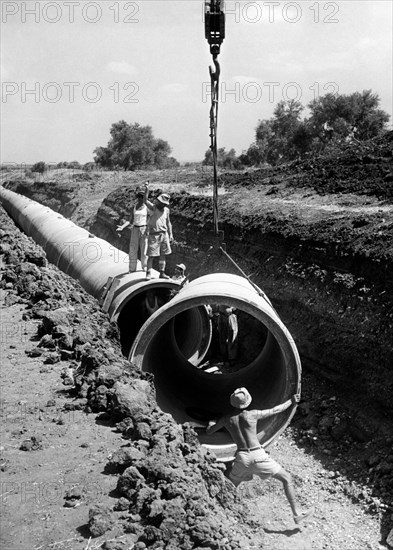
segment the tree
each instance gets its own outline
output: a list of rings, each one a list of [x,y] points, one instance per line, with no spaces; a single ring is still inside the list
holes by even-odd
[[[327,94],[312,101],[309,105],[311,113],[309,124],[313,135],[324,142],[330,138],[338,141],[346,138],[352,136],[361,141],[377,136],[383,131],[390,117],[387,113],[378,108],[380,100],[378,94],[373,94],[371,90],[364,90],[361,94],[359,91],[349,95]]]
[[[247,151],[243,153],[239,156],[239,160],[243,166],[258,166],[266,161],[265,156],[265,150],[256,143],[252,143],[249,147]]]
[[[309,104],[311,114],[308,119],[301,120],[300,116],[304,108],[300,102],[293,100],[280,102],[276,105],[272,118],[258,121],[255,134],[255,142],[251,144],[247,152],[239,157],[243,164],[256,166],[266,162],[273,164],[289,161],[303,156],[310,151],[320,151],[330,140],[336,145],[345,140],[354,138],[360,141],[372,138],[383,132],[390,117],[387,113],[378,108],[379,104],[379,97],[370,90],[366,90],[361,93],[357,92],[349,95],[327,94],[316,99]]]
[[[154,165],[159,168],[164,168],[169,155],[171,153],[171,149],[168,143],[161,139],[157,139],[154,148]]]
[[[372,90],[364,90],[361,94],[357,92],[351,97],[354,111],[354,121],[356,129],[355,135],[360,140],[364,140],[369,139],[378,135],[385,129],[390,117],[386,112],[378,108],[380,101],[378,94],[372,94]]]
[[[168,157],[165,162],[164,168],[176,168],[180,166],[180,163],[173,157]]]
[[[313,139],[313,135],[309,124],[307,119],[299,124],[297,128],[294,132],[292,138],[292,144],[296,151],[299,157],[303,157],[312,147]]]
[[[32,168],[31,171],[43,174],[44,173],[46,169],[46,165],[44,161],[40,161],[36,163],[35,163]]]
[[[303,151],[305,147],[305,138],[308,135],[304,126],[305,123],[300,120],[300,115],[304,108],[299,101],[292,100],[281,101],[276,105],[272,118],[267,120],[260,120],[256,128],[256,139],[255,143],[251,145],[247,153],[250,162],[258,164],[265,162],[272,164],[276,164],[282,161],[287,161],[297,158]]]
[[[239,160],[236,155],[236,152],[234,148],[231,148],[229,151],[224,154],[223,159],[223,167],[228,169],[235,170],[240,168],[241,164]]]
[[[113,163],[111,154],[109,148],[101,147],[97,147],[94,151],[95,154],[94,161],[96,164],[102,167],[109,168],[113,168]]]
[[[247,152],[251,165],[257,165],[266,162],[274,161],[279,152],[275,153],[276,145],[273,144],[275,137],[272,125],[273,125],[272,119],[268,120],[260,120],[256,128],[255,133],[256,138],[255,143],[251,144]]]
[[[164,140],[154,138],[151,126],[141,126],[139,123],[129,124],[123,120],[113,124],[110,130],[111,137],[108,143],[107,147],[97,147],[94,151],[95,156],[94,161],[101,166],[112,169],[134,170],[142,168],[156,167],[161,168],[165,166],[171,151],[169,144]]]
[[[273,133],[286,139],[293,134],[298,127],[300,122],[300,116],[304,108],[299,101],[291,100],[283,101],[282,99],[277,105],[274,110],[274,115],[272,123],[272,127]]]
[[[217,163],[218,167],[229,169],[238,169],[241,167],[241,163],[237,157],[235,149],[232,148],[228,151],[225,150],[225,147],[217,149]],[[211,165],[213,162],[213,155],[210,147],[205,153],[205,157],[202,164],[207,165]]]

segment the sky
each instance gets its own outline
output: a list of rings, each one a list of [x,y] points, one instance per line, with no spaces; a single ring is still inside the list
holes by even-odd
[[[155,137],[169,141],[174,157],[181,162],[202,160],[210,144],[209,132],[210,86],[209,67],[212,63],[208,44],[204,37],[203,4],[202,0],[78,1],[1,1],[1,163],[29,164],[42,160],[48,163],[77,160],[82,163],[92,161],[94,148],[108,145],[110,126],[119,120],[151,126]],[[347,94],[368,89],[379,95],[381,108],[392,115],[392,3],[388,0],[304,1],[290,2],[267,1],[255,2],[227,0],[225,4],[226,18],[226,35],[219,58],[221,70],[218,140],[218,147],[234,148],[239,155],[253,142],[258,120],[270,118],[277,103],[283,99],[297,99],[305,106],[316,97],[330,92]]]

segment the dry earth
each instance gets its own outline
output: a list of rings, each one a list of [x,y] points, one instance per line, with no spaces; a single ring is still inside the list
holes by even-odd
[[[210,458],[201,456],[198,446],[184,427],[181,434],[159,424],[165,421],[149,399],[148,413],[134,410],[132,428],[125,422],[116,386],[127,367],[124,359],[113,361],[120,354],[116,330],[107,327],[107,336],[97,326],[107,326],[90,297],[54,268],[42,266],[41,255],[22,252],[32,247],[18,230],[7,225],[6,247],[2,249],[2,438],[2,545],[6,550],[103,548],[107,549],[144,548],[143,544],[157,548],[239,548],[306,549],[380,549],[393,526],[392,329],[393,321],[392,262],[393,256],[392,133],[382,140],[344,152],[341,158],[315,160],[240,174],[223,174],[220,201],[221,220],[230,254],[266,292],[297,341],[304,367],[302,402],[291,426],[270,451],[293,474],[302,505],[315,505],[315,516],[302,531],[295,529],[280,488],[273,482],[261,483],[257,480],[234,493]],[[196,171],[125,174],[48,174],[38,183],[16,175],[5,177],[15,188],[68,215],[118,246],[127,248],[115,235],[115,224],[126,215],[134,186],[148,177],[157,191],[164,188],[172,193],[172,212],[177,242],[172,262],[186,261],[192,277],[209,270],[237,271],[215,248],[210,256],[211,200],[207,197],[209,174]],[[183,534],[168,529],[169,516],[162,513],[162,503],[177,497],[157,485],[160,477],[143,467],[157,451],[151,439],[160,435],[161,460],[180,460],[184,473],[191,463],[182,446],[190,444],[195,467],[201,475],[191,483],[202,493],[203,514],[183,505],[189,512],[183,525],[180,509],[173,511]],[[98,336],[110,350],[94,361],[76,337],[66,346],[59,328],[42,333],[42,308],[47,311],[71,306],[92,327],[83,327],[99,349]],[[145,479],[135,494],[131,491],[116,452],[121,447],[136,454],[131,462]],[[75,387],[63,385],[70,367],[82,364],[85,372],[75,378]],[[52,281],[48,288],[30,266],[31,262]],[[104,513],[89,516],[89,509],[97,504],[111,507]],[[101,373],[100,360],[108,370],[117,361],[118,371]],[[109,528],[102,533],[95,529],[98,519]],[[142,461],[137,453],[146,450],[148,440],[150,451]],[[45,352],[34,357],[41,338]],[[54,280],[61,296],[52,295]],[[72,334],[78,323],[71,315]],[[146,495],[141,505],[136,494]],[[162,492],[152,496],[146,489]],[[177,445],[169,445],[172,436]]]
[[[26,351],[35,348],[38,320],[25,319],[26,303],[4,304],[8,292],[2,291],[2,432],[1,436],[2,476],[2,549],[7,550],[72,550],[100,548],[134,548],[135,537],[124,532],[123,522],[116,523],[101,536],[90,538],[88,510],[95,504],[105,505],[113,509],[118,500],[116,491],[117,475],[105,473],[105,464],[116,451],[127,444],[108,419],[100,420],[100,415],[72,409],[75,401],[62,383],[61,374],[68,363],[47,364],[42,357],[26,357]],[[297,529],[290,518],[289,509],[278,483],[254,481],[238,491],[250,517],[254,519],[254,531],[265,535],[254,548],[287,549],[364,549],[375,550],[382,547],[381,521],[387,508],[364,506],[348,489],[360,492],[362,488],[351,482],[342,470],[336,470],[333,462],[327,464],[323,451],[319,459],[305,447],[301,448],[296,431],[289,430],[271,449],[274,456],[293,473],[302,504],[315,506],[315,516],[302,531]],[[33,450],[21,450],[21,445],[29,442],[36,437],[37,448]],[[103,546],[105,541],[125,542],[124,546]],[[307,375],[303,385],[307,386],[314,381]],[[239,545],[234,548],[247,548]]]

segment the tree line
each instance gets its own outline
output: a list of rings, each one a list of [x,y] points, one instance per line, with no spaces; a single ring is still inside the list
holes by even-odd
[[[217,152],[218,166],[227,169],[239,169],[250,166],[259,166],[265,163],[273,165],[304,157],[310,154],[322,152],[330,147],[340,147],[349,140],[361,142],[380,135],[385,129],[390,117],[387,113],[379,108],[380,98],[371,90],[349,94],[327,94],[314,100],[307,105],[310,113],[308,118],[301,119],[305,107],[297,100],[280,101],[276,106],[272,118],[259,120],[255,130],[255,139],[241,155],[237,156],[235,149],[219,148]],[[87,163],[82,166],[76,161],[58,163],[57,168],[92,169],[96,167],[111,170],[127,170],[176,168],[179,164],[176,159],[170,155],[172,151],[168,142],[154,136],[151,126],[146,126],[122,120],[111,125],[110,138],[106,147],[100,146],[94,150],[94,163]],[[33,166],[32,171],[43,173],[48,167],[41,161]],[[208,149],[202,164],[212,165],[212,151]]]
[[[380,98],[370,90],[348,94],[327,94],[316,99],[307,105],[311,116],[302,120],[301,115],[305,108],[300,102],[295,100],[281,101],[277,104],[270,119],[259,120],[255,132],[255,141],[250,144],[249,148],[237,157],[234,148],[226,152],[224,148],[219,149],[217,155],[218,165],[224,168],[237,169],[246,166],[258,166],[265,163],[273,165],[304,157],[311,153],[319,153],[330,147],[340,147],[344,143],[351,141],[361,142],[380,135],[385,129],[390,117],[387,113],[379,108]],[[212,164],[212,154],[210,149],[205,152],[204,164]]]
[[[110,131],[110,138],[106,147],[99,146],[94,151],[94,161],[82,165],[77,161],[57,163],[56,168],[65,168],[91,170],[98,167],[109,170],[127,170],[132,171],[140,169],[156,169],[171,168],[179,166],[177,160],[170,156],[171,148],[167,141],[154,137],[151,126],[143,126],[138,123],[128,123],[123,120],[112,124]],[[49,167],[42,160],[32,166],[32,172],[44,173]]]

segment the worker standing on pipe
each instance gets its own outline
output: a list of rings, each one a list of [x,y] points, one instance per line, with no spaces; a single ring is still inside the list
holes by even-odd
[[[160,278],[169,279],[165,272],[166,262],[166,256],[172,253],[171,246],[173,240],[172,227],[170,220],[169,207],[170,196],[166,194],[160,194],[157,198],[154,204],[148,200],[149,190],[149,182],[145,182],[145,187],[144,202],[149,210],[148,231],[147,266],[146,279],[151,279],[151,272],[153,265],[154,258],[159,256],[159,266]]]
[[[292,510],[294,521],[298,525],[312,514],[312,509],[303,512],[299,511],[291,475],[272,459],[260,444],[257,435],[257,420],[265,419],[280,413],[299,402],[300,397],[297,393],[289,400],[271,409],[259,410],[249,408],[252,401],[252,397],[246,388],[238,388],[230,395],[230,402],[235,411],[218,419],[210,421],[205,431],[210,434],[222,428],[227,428],[237,448],[235,459],[229,474],[229,479],[237,486],[244,481],[250,481],[255,473],[262,479],[273,477],[283,483],[285,494]]]
[[[129,272],[135,272],[137,268],[138,251],[140,250],[141,263],[143,272],[147,267],[147,241],[148,243],[147,229],[148,209],[144,202],[144,191],[138,189],[136,192],[136,202],[131,211],[129,221],[117,227],[117,231],[120,235],[126,227],[131,226],[130,242],[129,247]]]

